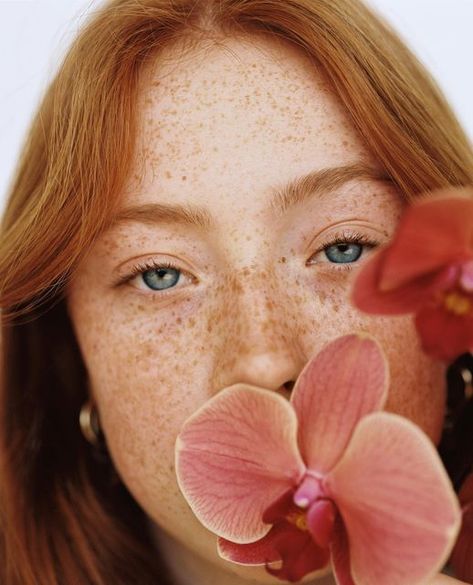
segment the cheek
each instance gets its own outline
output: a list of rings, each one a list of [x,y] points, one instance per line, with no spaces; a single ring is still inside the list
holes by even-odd
[[[90,391],[98,405],[101,427],[105,434],[109,451],[118,473],[134,497],[149,514],[159,522],[166,524],[176,515],[176,503],[182,499],[176,482],[174,470],[174,442],[183,422],[210,397],[210,373],[212,369],[212,351],[207,339],[215,336],[215,306],[202,308],[194,301],[190,303],[185,298],[168,306],[146,299],[133,300],[133,295],[127,296],[127,302],[99,302],[100,295],[89,293],[76,287],[69,300],[70,312],[89,377]]]
[[[436,445],[440,442],[446,406],[446,368],[444,364],[428,357],[421,349],[413,320],[410,316],[394,317],[372,318],[366,321],[366,329],[376,336],[381,343],[388,359],[390,371],[390,388],[385,409],[403,416],[413,421],[425,432]]]
[[[386,340],[385,345],[389,360],[391,375],[391,387],[387,402],[386,409],[397,413],[410,419],[422,428],[436,445],[440,442],[446,410],[446,366],[442,363],[428,357],[421,349],[415,327],[411,318],[402,318],[403,322],[391,325],[394,334]],[[388,349],[387,343],[391,343]]]
[[[304,345],[318,350],[335,337],[357,331],[365,331],[374,336],[380,343],[385,353],[389,365],[390,381],[388,397],[385,409],[403,416],[413,421],[438,445],[441,436],[446,404],[446,365],[427,356],[421,349],[413,319],[410,315],[396,316],[375,316],[363,314],[352,306],[347,293],[350,289],[347,276],[343,273],[329,278],[321,278],[315,288],[313,296],[300,295],[299,300],[300,305],[305,307],[304,314],[313,316],[305,320],[304,333]]]

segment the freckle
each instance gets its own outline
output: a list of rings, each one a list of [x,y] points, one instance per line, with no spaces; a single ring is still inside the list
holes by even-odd
[[[181,176],[181,178],[184,182],[185,181],[187,180],[187,176],[183,175],[185,176]]]
[[[189,325],[190,327],[194,327],[196,322],[195,323],[195,319],[191,317],[189,320]]]
[[[282,256],[284,257],[281,257],[280,262],[282,263],[286,263],[287,260],[286,257]]]
[[[172,174],[168,171],[166,171],[165,174],[166,178],[170,179],[171,177],[172,179]]]
[[[176,320],[177,323],[180,324],[182,323],[182,321],[181,317],[178,317]]]
[[[211,323],[209,323],[207,327],[207,331],[210,333],[212,332],[213,328]]]

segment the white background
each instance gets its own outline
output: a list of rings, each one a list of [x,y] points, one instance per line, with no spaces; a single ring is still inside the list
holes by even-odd
[[[102,0],[0,0],[0,214],[3,208],[8,186],[24,135],[41,95],[59,63],[61,56],[69,44],[87,12],[100,4]],[[365,0],[392,23],[404,39],[428,67],[442,88],[470,137],[473,137],[473,80],[471,61],[473,54],[473,0]]]

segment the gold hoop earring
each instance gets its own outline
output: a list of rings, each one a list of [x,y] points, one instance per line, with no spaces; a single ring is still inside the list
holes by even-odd
[[[461,372],[461,376],[462,376],[465,387],[465,398],[468,400],[472,398],[473,394],[473,372],[468,369],[464,368]]]
[[[100,429],[98,414],[95,406],[91,400],[89,400],[81,407],[79,418],[80,427],[83,435],[88,442],[94,445],[98,444],[99,441]]]

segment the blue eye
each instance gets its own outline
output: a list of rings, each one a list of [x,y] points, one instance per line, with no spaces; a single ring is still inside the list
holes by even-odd
[[[334,244],[329,246],[324,249],[325,256],[332,262],[337,263],[347,263],[354,262],[360,258],[363,250],[363,245],[358,243],[341,242],[341,243]]]
[[[180,269],[170,262],[159,262],[151,259],[150,261],[135,265],[128,274],[120,278],[116,285],[118,286],[129,282],[139,278],[141,288],[145,287],[146,290],[157,291],[161,291],[161,296],[176,288],[182,288],[175,286],[182,281],[181,276],[185,275],[191,282],[193,279],[192,275]]]
[[[172,288],[179,280],[180,276],[180,272],[177,268],[161,266],[161,267],[152,269],[142,273],[143,282],[153,290],[164,290],[168,288]]]
[[[381,243],[362,233],[347,231],[341,233],[332,235],[326,241],[322,242],[317,250],[311,257],[308,263],[310,265],[314,264],[330,266],[334,269],[345,270],[350,270],[367,250],[377,247]]]

